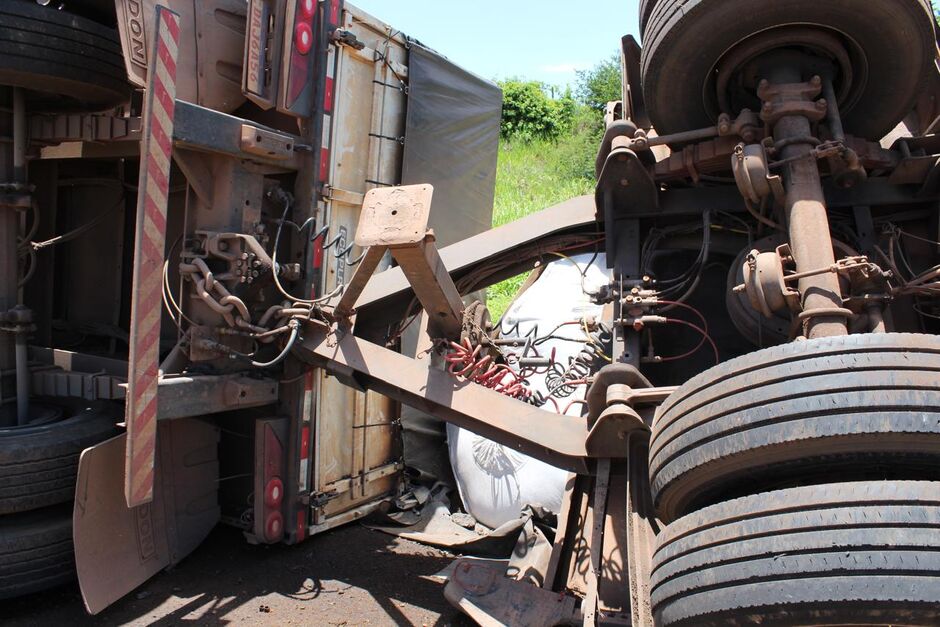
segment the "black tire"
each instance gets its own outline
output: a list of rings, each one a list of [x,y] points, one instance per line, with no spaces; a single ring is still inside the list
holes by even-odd
[[[654,419],[650,450],[651,487],[659,516],[667,522],[698,509],[727,499],[781,487],[870,478],[920,479],[940,478],[940,336],[873,333],[798,342],[759,351],[728,361],[689,380],[664,402]]]
[[[67,505],[60,505],[52,508],[7,516],[0,516],[0,599],[11,598],[35,592],[68,582],[75,578],[74,555],[71,533],[72,525],[72,507]]]
[[[815,25],[840,34],[868,62],[867,79],[858,78],[855,102],[841,103],[846,132],[877,141],[890,130],[911,110],[934,60],[936,45],[933,14],[928,0],[882,0],[878,2],[860,2],[856,0],[778,0],[759,2],[752,0],[658,0],[646,25],[641,66],[645,103],[651,120],[660,135],[713,126],[719,112],[710,88],[704,86],[713,78],[716,65],[728,50],[755,34],[797,23],[803,27]]]
[[[0,84],[29,89],[28,104],[31,111],[102,110],[112,108],[127,101],[131,91],[126,79],[126,71],[117,31],[82,17],[37,4],[31,0],[4,0],[0,5]]]
[[[4,428],[0,429],[0,515],[32,510],[73,500],[79,456],[83,450],[116,434],[117,430],[115,424],[120,418],[120,405],[98,403],[61,421],[41,426]]]
[[[940,625],[940,482],[865,482],[812,486],[772,492],[730,501],[696,512],[668,526],[658,538],[652,566],[651,601],[657,626],[818,625]]]
[[[645,34],[646,26],[658,0],[641,0],[639,6],[639,31],[642,39],[645,43]]]

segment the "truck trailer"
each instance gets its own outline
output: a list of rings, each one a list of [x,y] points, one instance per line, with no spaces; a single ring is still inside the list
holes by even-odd
[[[409,488],[401,408],[443,420],[570,473],[548,550],[520,568],[460,558],[443,593],[480,625],[933,625],[940,622],[940,301],[940,101],[936,19],[927,0],[785,0],[642,0],[640,36],[621,39],[622,97],[607,106],[596,163],[596,190],[499,228],[490,228],[501,103],[500,89],[342,0],[90,0],[65,4],[11,0],[0,5],[0,240],[0,598],[41,590],[77,575],[88,612],[95,613],[193,551],[219,521],[240,528],[250,543],[294,543],[394,504]],[[604,313],[565,322],[583,331],[577,355],[564,361],[539,348],[557,329],[534,329],[523,335],[490,318],[481,290],[534,268],[533,281],[548,261],[581,254],[603,260],[610,281],[583,294]]]

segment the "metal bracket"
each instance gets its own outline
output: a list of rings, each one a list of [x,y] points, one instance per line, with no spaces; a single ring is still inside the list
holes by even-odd
[[[385,253],[389,251],[401,267],[423,308],[430,313],[429,332],[433,337],[455,339],[460,336],[464,307],[459,293],[436,248],[434,234],[427,227],[430,214],[433,189],[432,185],[414,185],[400,187],[372,189],[366,194],[355,239],[357,246],[367,247],[366,254],[333,313],[340,318],[352,316],[355,304]]]

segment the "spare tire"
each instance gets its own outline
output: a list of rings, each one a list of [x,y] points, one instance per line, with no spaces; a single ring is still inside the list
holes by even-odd
[[[0,428],[0,514],[28,511],[73,500],[80,452],[118,433],[115,423],[120,420],[122,407],[118,404],[99,402],[61,421],[38,426]]]
[[[650,482],[658,513],[667,522],[705,506],[733,497],[802,484],[871,478],[940,478],[940,336],[905,334],[865,334],[797,342],[758,351],[724,363],[690,379],[661,405],[654,420],[650,448]]]
[[[72,508],[66,504],[50,508],[31,512],[0,517],[0,599],[11,598],[46,589],[75,579],[74,554],[71,534],[72,524]]]
[[[751,496],[709,507],[679,520],[660,533],[652,560],[651,603],[657,626],[817,625],[937,625],[940,621],[940,503],[940,482],[860,482],[803,487]]]
[[[883,0],[876,2],[859,2],[855,0],[777,0],[761,2],[750,0],[657,0],[644,30],[644,45],[641,64],[644,99],[651,120],[660,135],[713,126],[720,112],[735,115],[740,111],[720,111],[712,85],[719,63],[732,48],[755,40],[768,41],[779,28],[796,28],[837,37],[854,58],[853,98],[848,102],[840,102],[846,132],[876,141],[889,131],[912,109],[935,58],[936,48],[933,14],[928,0]],[[784,36],[782,45],[790,45]]]
[[[131,89],[127,82],[123,55],[117,31],[82,17],[50,7],[41,6],[31,0],[6,0],[0,3],[0,84],[28,89],[28,106],[32,112],[73,110],[94,111],[109,109],[128,101]]]

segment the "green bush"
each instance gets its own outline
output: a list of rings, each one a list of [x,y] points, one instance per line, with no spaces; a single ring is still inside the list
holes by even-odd
[[[577,105],[569,90],[560,99],[552,99],[546,92],[545,86],[539,82],[510,79],[499,83],[503,91],[503,107],[501,132],[504,139],[517,139],[525,141],[540,139],[556,139],[569,130]]]
[[[620,99],[620,59],[615,55],[589,70],[578,73],[577,99],[569,88],[557,99],[549,97],[545,86],[538,82],[516,79],[500,82],[504,95],[502,130],[503,140],[499,152],[494,213],[494,226],[505,224],[578,195],[593,193],[596,155],[604,131],[603,112],[608,101]],[[488,306],[495,321],[503,314],[528,273],[498,283],[487,290]]]

